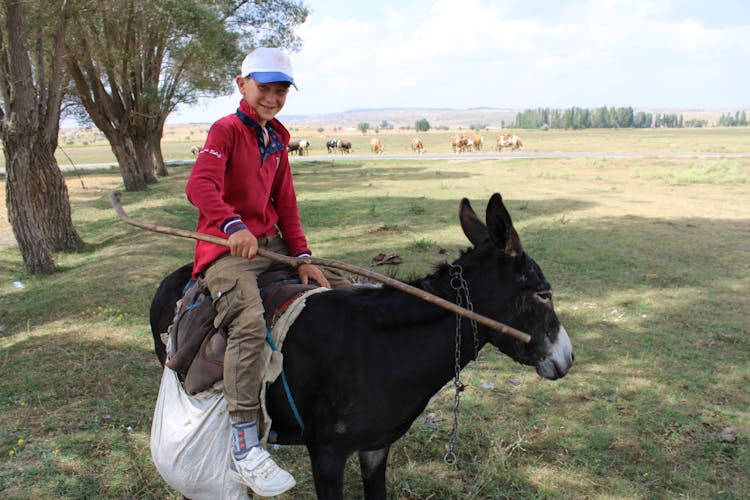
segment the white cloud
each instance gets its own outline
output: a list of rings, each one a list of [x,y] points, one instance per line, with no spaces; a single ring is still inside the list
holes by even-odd
[[[382,0],[377,3],[357,3],[322,0],[314,2],[312,15],[299,32],[304,42],[301,52],[291,55],[301,92],[291,95],[284,113],[303,114],[340,111],[357,108],[406,107],[556,107],[612,105],[750,107],[748,93],[743,89],[750,78],[750,9],[744,0],[718,0],[709,7],[695,0],[591,0],[561,3],[553,0],[531,0],[516,4],[486,0]]]

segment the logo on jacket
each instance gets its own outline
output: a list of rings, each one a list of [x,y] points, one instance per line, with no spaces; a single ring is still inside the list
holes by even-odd
[[[213,149],[204,149],[200,152],[203,153],[207,153],[212,155],[216,157],[217,158],[222,158],[222,154],[219,152]]]

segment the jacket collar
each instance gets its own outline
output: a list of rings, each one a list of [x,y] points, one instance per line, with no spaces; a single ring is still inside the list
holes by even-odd
[[[284,146],[288,145],[290,138],[290,133],[278,119],[274,118],[267,123],[276,133]],[[254,121],[257,126],[259,126],[257,113],[243,98],[237,111],[242,113]]]

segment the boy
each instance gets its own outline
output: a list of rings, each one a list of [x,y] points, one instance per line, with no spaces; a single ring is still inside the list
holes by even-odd
[[[201,280],[209,290],[217,310],[215,326],[227,328],[228,338],[224,361],[223,384],[232,426],[233,443],[230,475],[236,480],[247,485],[259,496],[275,496],[296,485],[292,475],[280,468],[259,444],[257,424],[261,378],[260,354],[265,344],[266,328],[256,278],[272,262],[256,255],[259,247],[297,257],[307,256],[311,254],[301,225],[287,152],[289,133],[275,117],[284,106],[290,86],[296,87],[288,57],[277,48],[259,48],[249,53],[242,64],[242,71],[235,81],[243,97],[236,113],[222,118],[213,124],[188,179],[185,195],[200,210],[196,231],[229,239],[229,248],[202,241],[196,243],[194,259],[194,277]],[[297,268],[302,284],[312,280],[326,287],[348,287],[349,281],[309,264],[303,264]]]

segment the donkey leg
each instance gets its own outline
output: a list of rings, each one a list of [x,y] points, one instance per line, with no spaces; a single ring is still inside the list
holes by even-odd
[[[359,451],[359,456],[361,472],[366,500],[386,500],[386,478],[385,480],[387,462],[390,446],[385,447],[377,450]]]
[[[348,455],[343,452],[312,450],[308,448],[312,469],[317,497],[320,500],[343,500],[343,485],[344,469]]]

